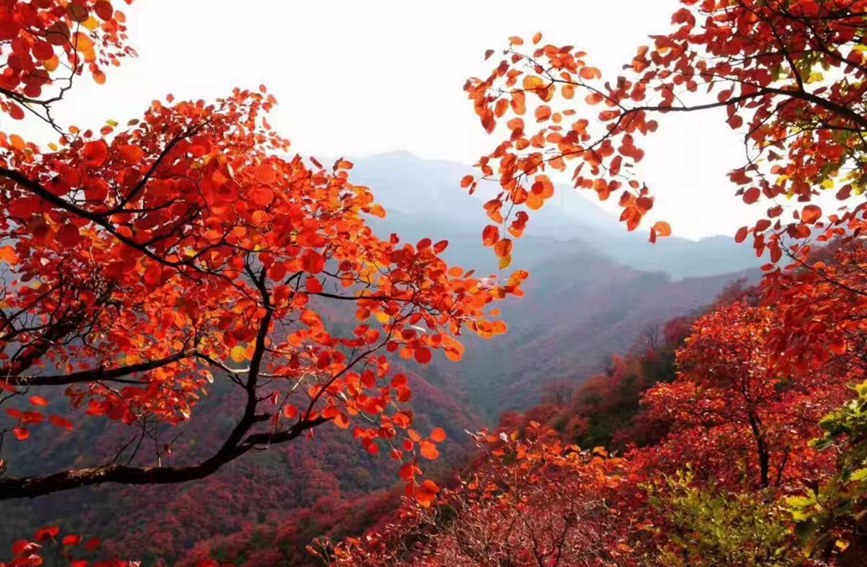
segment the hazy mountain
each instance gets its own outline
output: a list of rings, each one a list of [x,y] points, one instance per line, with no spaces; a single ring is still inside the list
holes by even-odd
[[[568,187],[561,187],[556,196],[532,216],[524,239],[516,247],[514,266],[527,267],[566,252],[591,248],[601,255],[624,265],[644,271],[663,271],[675,278],[726,274],[760,266],[750,247],[736,245],[730,237],[718,236],[695,241],[675,237],[662,239],[654,246],[647,242],[646,230],[630,234],[616,218],[585,196]],[[425,160],[404,151],[353,159],[355,165],[351,177],[353,182],[371,187],[378,200],[390,213],[381,225],[383,231],[395,232],[411,242],[426,236],[436,239],[449,239],[454,247],[448,259],[462,264],[472,260],[480,268],[493,269],[494,263],[490,251],[482,251],[480,232],[489,222],[481,205],[496,191],[493,184],[482,186],[473,197],[459,187],[461,178],[474,170],[467,165],[439,160]],[[461,253],[453,252],[457,244]]]

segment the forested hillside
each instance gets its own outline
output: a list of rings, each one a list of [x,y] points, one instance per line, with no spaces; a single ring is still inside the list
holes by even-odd
[[[297,149],[274,125],[286,124],[268,87],[236,88],[208,100],[168,94],[127,118],[84,128],[72,124],[94,101],[71,98],[83,87],[102,85],[135,64],[133,0],[0,0],[0,551],[0,567],[285,566],[749,566],[847,567],[867,564],[867,251],[863,236],[867,227],[867,0],[678,0],[669,29],[652,35],[615,69],[597,67],[587,50],[538,33],[513,37],[485,53],[480,76],[467,78],[462,91],[490,146],[473,164],[424,159],[403,151],[323,161]],[[696,219],[734,213],[653,184],[645,156],[667,148],[663,131],[673,114],[700,128],[718,119],[742,142],[742,162],[726,164],[731,191],[741,204],[730,240],[681,215],[700,240],[681,239],[659,204],[697,203]],[[219,33],[228,76],[277,57],[273,51],[247,54],[240,40],[254,4],[232,5],[232,33]],[[425,89],[438,66],[419,60],[369,87],[384,97],[400,92],[395,77]],[[364,41],[386,41],[396,60],[413,51],[412,39],[368,36]],[[286,12],[274,3],[262,33]],[[199,66],[219,50],[196,45]],[[310,66],[335,66],[331,58],[304,56]],[[443,60],[457,37],[440,38]],[[126,86],[131,98],[153,78]],[[521,16],[538,16],[544,8],[526,5]],[[683,170],[702,175],[695,163],[682,163]],[[396,94],[388,113],[407,102]]]
[[[75,518],[68,526],[78,532],[101,534],[105,550],[116,556],[134,556],[151,563],[160,560],[172,565],[194,549],[238,548],[272,557],[277,553],[295,563],[312,562],[305,548],[316,536],[358,534],[388,516],[399,501],[393,461],[369,454],[351,438],[333,428],[315,431],[309,441],[287,448],[273,447],[230,465],[210,477],[188,486],[115,488],[106,487],[1,504],[12,520],[0,526],[0,532],[7,543],[63,518]],[[561,260],[539,258],[522,299],[504,307],[504,319],[511,329],[505,340],[468,342],[464,360],[455,363],[438,356],[427,368],[407,367],[414,396],[410,404],[418,428],[444,427],[449,439],[430,475],[447,474],[451,467],[459,467],[476,452],[469,433],[496,422],[504,411],[530,409],[552,386],[573,388],[606,366],[612,354],[626,351],[637,337],[660,328],[666,319],[707,306],[734,274],[674,281],[663,273],[650,274],[626,268],[587,250],[581,242],[564,242]],[[123,432],[96,422],[82,430],[58,436],[51,431],[35,430],[24,452],[13,444],[8,452],[18,474],[37,474],[66,467],[96,464],[111,457],[129,438]],[[173,454],[196,456],[207,455],[232,428],[233,420],[219,416],[220,408],[236,404],[239,393],[217,381],[198,407],[214,418],[173,427]],[[85,459],[74,450],[82,445],[96,449]],[[46,393],[52,408],[66,404]],[[261,530],[267,543],[250,543]]]

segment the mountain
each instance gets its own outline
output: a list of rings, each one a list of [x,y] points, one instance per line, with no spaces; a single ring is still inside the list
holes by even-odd
[[[654,245],[649,243],[644,232],[628,233],[615,216],[601,208],[585,194],[561,185],[555,196],[541,209],[533,213],[524,239],[516,245],[515,265],[521,267],[561,255],[565,251],[588,248],[617,263],[642,271],[663,271],[675,278],[720,275],[758,267],[761,263],[749,247],[736,245],[731,237],[715,236],[696,241],[675,237],[662,239]],[[405,152],[395,152],[353,159],[352,182],[371,187],[377,199],[389,212],[388,218],[379,225],[412,241],[434,235],[460,244],[462,254],[453,254],[449,259],[461,262],[469,259],[480,262],[480,267],[494,266],[489,252],[476,253],[481,249],[481,228],[490,222],[481,205],[495,193],[494,183],[482,184],[473,196],[460,189],[460,181],[463,176],[474,172],[470,166],[442,160],[426,160]]]
[[[755,259],[727,239],[715,238],[695,242],[673,238],[651,247],[641,236],[627,235],[614,218],[587,199],[572,194],[568,202],[550,204],[532,219],[528,235],[515,244],[513,268],[531,271],[524,298],[508,300],[501,310],[511,332],[490,342],[466,337],[466,359],[456,364],[438,356],[430,366],[410,368],[414,389],[413,408],[419,428],[444,427],[449,435],[443,458],[425,472],[434,474],[466,459],[473,446],[465,432],[495,423],[502,411],[529,409],[539,402],[546,384],[565,382],[576,385],[601,371],[612,355],[626,351],[647,327],[710,304],[727,282],[743,277],[755,278]],[[71,531],[102,537],[109,552],[144,560],[144,566],[179,563],[195,547],[195,555],[213,553],[244,557],[248,565],[280,564],[304,564],[304,547],[312,535],[359,533],[394,503],[398,472],[388,457],[371,458],[348,433],[326,425],[315,430],[312,438],[245,457],[202,481],[172,486],[140,487],[108,486],[51,495],[33,500],[0,502],[0,550],[40,526],[63,522]],[[424,237],[451,242],[445,254],[449,262],[487,274],[498,273],[493,252],[481,244],[480,231],[485,222],[481,196],[470,197],[457,187],[468,167],[448,162],[424,160],[401,152],[356,160],[352,181],[370,186],[390,215],[374,228],[412,242]],[[70,466],[90,466],[75,448],[88,446],[109,456],[131,433],[99,419],[91,419],[77,432],[64,436],[36,431],[24,452],[13,442],[3,449],[11,451],[12,474],[46,473]],[[177,455],[210,453],[233,425],[232,413],[222,410],[236,395],[228,381],[217,381],[190,424],[180,427]]]
[[[467,377],[466,387],[475,409],[491,417],[508,410],[525,410],[539,401],[547,384],[566,381],[576,385],[602,370],[613,355],[625,353],[648,328],[657,328],[669,319],[706,307],[728,283],[739,279],[756,280],[758,271],[751,271],[676,280],[664,272],[644,272],[618,264],[586,249],[536,264],[525,287],[526,296],[510,302],[502,309],[510,333],[494,341],[476,341],[467,347],[466,361],[461,365],[461,373]]]

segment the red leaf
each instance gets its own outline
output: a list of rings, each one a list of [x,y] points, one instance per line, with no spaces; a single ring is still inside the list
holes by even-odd
[[[74,224],[68,223],[60,227],[56,235],[57,241],[67,247],[75,247],[81,240],[81,236],[78,228]]]
[[[70,431],[74,429],[73,423],[67,419],[57,415],[49,415],[49,422],[55,426]]]
[[[100,140],[96,141],[92,141],[85,144],[82,154],[85,160],[85,164],[91,167],[98,167],[104,163],[108,154],[108,146],[104,141]]]
[[[9,113],[12,118],[16,120],[22,120],[25,116],[24,111],[17,105],[13,103],[10,103]]]
[[[432,358],[432,353],[428,348],[424,347],[417,347],[413,352],[415,360],[420,364],[427,364]]]
[[[98,17],[103,20],[107,21],[111,19],[113,14],[113,8],[110,2],[106,0],[98,0],[94,5],[94,10]]]
[[[761,194],[759,188],[750,188],[744,193],[743,197],[743,201],[747,204],[752,204],[758,201]]]
[[[822,214],[822,210],[819,206],[810,204],[804,207],[802,211],[800,216],[802,221],[807,224],[813,224],[821,218]]]
[[[494,248],[496,255],[500,258],[505,258],[511,255],[513,245],[511,239],[502,239],[496,243]]]
[[[137,165],[144,159],[144,152],[140,147],[131,145],[122,145],[118,147],[118,154],[124,161],[131,165]]]
[[[42,396],[34,395],[29,400],[31,404],[37,407],[47,407],[49,404],[48,400]]]
[[[38,541],[43,541],[49,539],[53,539],[57,537],[60,532],[60,528],[57,526],[47,526],[49,527],[44,527],[38,530],[35,535],[35,539]]]
[[[320,254],[312,250],[308,250],[302,257],[302,264],[304,271],[305,271],[311,274],[319,274],[324,270],[326,262],[324,257]]]
[[[416,499],[422,507],[430,507],[436,499],[436,496],[440,491],[439,487],[431,480],[425,480],[419,488],[415,492]]]

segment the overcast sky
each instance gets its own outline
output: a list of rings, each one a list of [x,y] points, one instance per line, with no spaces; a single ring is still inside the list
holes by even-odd
[[[98,127],[110,118],[124,121],[141,113],[151,100],[171,93],[180,98],[214,98],[238,86],[254,88],[264,82],[280,102],[270,122],[302,153],[325,156],[360,156],[403,149],[425,158],[449,159],[471,164],[496,142],[484,133],[461,88],[467,76],[485,74],[484,49],[505,47],[508,36],[543,32],[548,42],[575,45],[588,52],[590,62],[612,77],[648,34],[666,32],[677,0],[536,1],[476,0],[425,2],[400,1],[260,0],[146,0],[125,8],[129,17],[131,42],[140,54],[109,73],[106,85],[99,87],[82,79],[56,114],[62,121],[84,127]],[[671,221],[677,235],[690,238],[732,233],[745,222],[747,207],[740,204],[724,174],[742,163],[743,151],[739,136],[727,129],[717,114],[666,119],[659,133],[647,141],[644,177],[657,196],[656,215]],[[2,128],[15,131],[13,123]]]

